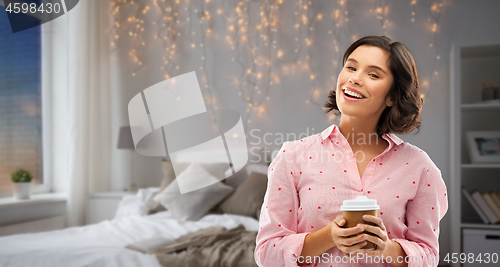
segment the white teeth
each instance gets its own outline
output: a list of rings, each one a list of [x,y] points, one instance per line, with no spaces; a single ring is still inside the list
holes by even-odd
[[[357,97],[355,98],[360,98],[360,99],[364,97],[359,94],[351,91],[347,89],[344,89],[344,93],[349,95],[352,96]]]

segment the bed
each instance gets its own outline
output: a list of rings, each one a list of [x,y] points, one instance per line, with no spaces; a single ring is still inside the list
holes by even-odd
[[[255,249],[255,239],[259,226],[258,217],[262,203],[265,190],[261,185],[267,184],[266,167],[262,166],[258,167],[254,166],[231,178],[226,185],[233,183],[234,189],[220,200],[211,200],[205,196],[197,201],[218,202],[207,210],[190,218],[180,215],[175,205],[182,206],[177,203],[173,205],[161,205],[165,199],[174,199],[171,194],[163,195],[163,201],[161,193],[167,191],[165,185],[173,183],[163,180],[161,188],[154,188],[142,189],[134,196],[126,196],[120,203],[115,219],[81,227],[75,227],[54,231],[6,236],[0,238],[0,266],[157,266],[195,266],[174,261],[171,255],[162,259],[163,255],[146,254],[126,248],[127,244],[150,238],[159,237],[174,239],[187,236],[214,227],[230,230],[239,229],[254,239],[243,247],[237,246],[244,251],[235,251],[227,253],[245,254],[248,260]],[[211,263],[196,266],[230,266],[214,262],[214,255],[210,255]],[[251,263],[244,266],[257,266],[252,256]],[[188,173],[194,169],[188,166],[183,174]],[[194,203],[195,209],[203,205],[199,203]],[[222,263],[224,255],[217,255]],[[186,253],[189,249],[181,253]]]

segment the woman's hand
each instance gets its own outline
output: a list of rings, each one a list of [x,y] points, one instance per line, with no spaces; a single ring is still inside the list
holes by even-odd
[[[392,248],[393,243],[388,237],[387,231],[382,219],[381,218],[369,215],[364,215],[362,220],[376,224],[378,226],[374,226],[365,224],[360,224],[364,231],[372,233],[377,236],[370,235],[365,233],[360,236],[366,236],[367,240],[375,244],[376,248],[373,250],[366,250],[362,249],[359,253],[365,254],[369,256],[374,256],[389,255]]]
[[[369,215],[364,215],[363,220],[378,225],[374,226],[365,224],[359,224],[365,231],[377,235],[373,236],[366,233],[361,234],[361,236],[366,236],[367,240],[375,244],[376,248],[373,250],[368,250],[362,249],[358,252],[364,255],[365,258],[370,257],[378,257],[382,259],[387,259],[392,266],[408,266],[408,263],[404,261],[400,262],[398,258],[405,259],[407,255],[399,243],[389,239],[387,233],[386,228],[381,218]]]
[[[341,228],[346,222],[343,217],[336,217],[330,225],[331,237],[337,247],[347,256],[351,253],[355,252],[359,250],[368,243],[364,240],[367,240],[367,234],[359,235],[361,233],[365,230],[362,226],[360,226],[349,228]]]

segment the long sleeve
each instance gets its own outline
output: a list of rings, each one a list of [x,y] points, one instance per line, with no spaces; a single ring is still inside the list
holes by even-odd
[[[415,197],[408,202],[406,211],[407,231],[405,239],[393,239],[398,242],[409,257],[408,257],[408,267],[425,266],[438,266],[439,256],[439,245],[438,241],[439,231],[439,222],[443,217],[448,209],[447,190],[440,171],[436,166],[430,169],[424,170],[423,178],[419,183]]]
[[[256,261],[259,266],[298,266],[296,260],[301,254],[305,237],[309,233],[297,233],[297,211],[299,206],[299,202],[294,175],[295,169],[295,153],[289,149],[290,142],[285,142],[282,146],[276,157],[270,165],[268,171],[268,185],[263,204],[259,221],[260,227],[256,240],[256,247],[254,255]]]

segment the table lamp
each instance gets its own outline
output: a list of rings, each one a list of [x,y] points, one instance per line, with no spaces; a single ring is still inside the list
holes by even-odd
[[[117,148],[120,149],[126,149],[134,151],[131,153],[135,152],[135,148],[131,132],[131,130],[130,126],[122,126],[121,128],[120,126],[118,141]],[[134,180],[134,173],[133,162],[134,164],[133,158],[134,154],[132,154],[131,161],[132,159],[132,163],[130,164],[131,168],[131,172],[130,179],[127,190],[130,192],[135,192],[137,189],[137,184]]]

